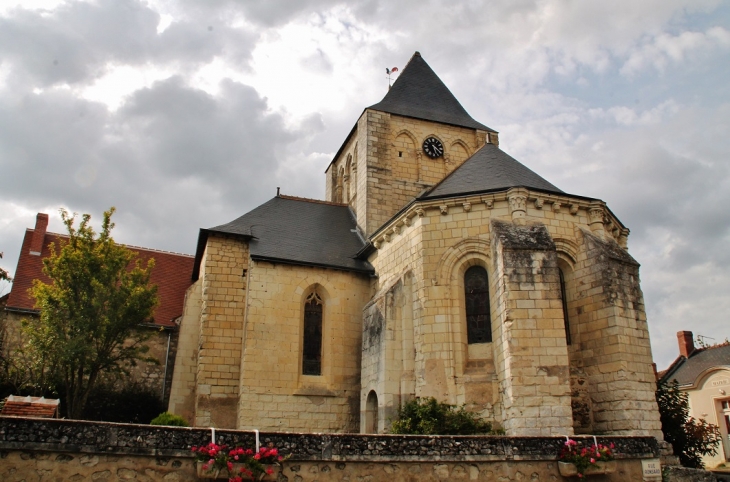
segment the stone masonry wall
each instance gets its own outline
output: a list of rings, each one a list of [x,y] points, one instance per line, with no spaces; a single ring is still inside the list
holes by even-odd
[[[190,423],[195,420],[195,403],[197,364],[200,335],[200,316],[202,301],[202,282],[198,280],[188,288],[185,299],[184,310],[179,329],[178,340],[178,345],[174,361],[175,367],[170,392],[168,411],[181,416]]]
[[[570,393],[569,365],[558,276],[557,258],[554,243],[544,225],[520,226],[495,220],[492,222],[493,236],[493,254],[497,284],[495,295],[497,307],[495,311],[497,364],[504,414],[504,429],[513,435],[545,435],[558,433],[572,434],[572,417]]]
[[[326,182],[326,200],[348,202],[340,193],[345,193],[345,181],[350,183],[350,194],[353,210],[357,213],[358,225],[369,235],[426,188],[434,185],[455,169],[485,143],[486,133],[472,129],[451,126],[367,109],[357,122],[357,130],[344,147],[340,155],[328,168]],[[445,155],[436,159],[431,159],[422,152],[422,141],[431,136],[438,138],[444,146]],[[341,179],[342,187],[339,192],[334,179],[339,181],[339,172],[343,171],[349,158],[357,169],[351,169],[348,180]]]
[[[450,403],[462,404],[499,425],[503,422],[502,399],[495,366],[502,352],[495,342],[467,345],[463,301],[463,273],[469,266],[480,264],[489,272],[493,339],[498,340],[498,301],[502,283],[492,251],[491,220],[495,219],[520,225],[542,224],[555,245],[550,261],[550,279],[532,291],[523,285],[525,295],[536,304],[528,313],[527,324],[543,323],[546,308],[551,318],[553,351],[559,350],[561,359],[570,354],[569,410],[573,412],[573,427],[583,433],[612,429],[607,425],[594,425],[594,408],[609,409],[614,402],[623,407],[644,407],[631,412],[637,432],[618,424],[612,433],[636,433],[656,435],[658,412],[653,402],[653,387],[643,381],[651,369],[645,314],[639,291],[637,266],[622,262],[601,276],[601,260],[624,256],[628,230],[599,202],[531,191],[518,187],[505,192],[418,203],[401,213],[371,238],[376,251],[369,258],[379,276],[373,280],[374,303],[384,308],[386,293],[408,272],[413,278],[413,325],[416,396],[433,396]],[[557,277],[557,266],[564,269],[572,344],[567,350]],[[608,312],[620,315],[611,319],[620,324],[604,337],[590,334],[596,326],[608,327],[609,321],[595,323]],[[589,250],[584,232],[588,232],[611,249],[605,254],[595,249]],[[615,301],[601,302],[602,282],[612,280],[611,272],[617,275],[605,290],[616,293]],[[590,368],[584,364],[596,361],[592,349],[602,343],[608,356]],[[634,370],[622,370],[610,358],[619,356]],[[630,385],[640,391],[634,401],[625,386]],[[605,398],[610,392],[622,397],[611,402]],[[597,264],[588,269],[588,257],[594,257]],[[607,389],[609,378],[619,383]],[[565,406],[561,397],[558,409],[564,412]],[[541,417],[547,416],[548,407],[542,407]],[[566,395],[561,381],[559,397]],[[364,357],[364,376],[368,376]],[[525,340],[525,344],[540,342]]]
[[[559,480],[556,457],[565,439],[557,437],[521,437],[377,436],[342,434],[268,433],[260,433],[261,444],[271,443],[283,453],[291,455],[280,470],[277,480],[284,482],[363,480],[443,481],[450,480],[551,481]],[[211,430],[58,420],[23,419],[0,417],[0,479],[9,482],[52,480],[89,480],[198,481],[190,448],[208,443],[211,439]],[[619,468],[616,473],[600,478],[606,481],[641,481],[641,459],[659,457],[656,439],[649,437],[599,437],[599,443],[615,443]],[[217,443],[232,446],[254,447],[254,433],[220,430],[215,433]]]
[[[466,158],[464,154],[471,155],[485,142],[485,134],[472,129],[457,127],[370,110],[362,114],[367,117],[367,211],[365,223],[358,217],[360,225],[365,227],[366,234],[371,234],[427,187],[433,186],[462,163]],[[422,153],[422,143],[429,136],[437,137],[444,144],[445,155],[436,159],[432,159]]]
[[[247,294],[248,244],[236,238],[210,234],[201,267],[202,297],[197,372],[196,376],[195,425],[234,428],[236,424],[236,409],[238,402],[243,325]]]
[[[370,281],[367,276],[337,270],[253,261],[249,273],[250,302],[246,318],[245,335],[237,426],[243,428],[270,430],[301,430],[331,432],[359,431],[360,359],[362,307],[366,304]],[[323,302],[322,376],[302,376],[302,352],[304,305],[306,299],[314,290]]]
[[[579,293],[578,314],[575,318],[581,328],[578,337],[582,362],[589,381],[593,405],[594,431],[609,433],[628,433],[652,435],[661,439],[661,426],[655,398],[655,379],[651,365],[652,359],[642,293],[639,286],[639,264],[613,241],[604,239],[586,230],[583,234],[585,242],[574,273],[576,286]]]

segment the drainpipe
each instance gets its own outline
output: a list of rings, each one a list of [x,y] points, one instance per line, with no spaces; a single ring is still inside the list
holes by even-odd
[[[162,385],[162,401],[164,402],[165,397],[166,393],[166,383],[168,370],[169,358],[171,339],[172,330],[168,330],[168,337],[166,353],[164,375]]]

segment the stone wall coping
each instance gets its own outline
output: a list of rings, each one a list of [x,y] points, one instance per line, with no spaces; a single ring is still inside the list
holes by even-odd
[[[272,444],[283,454],[291,454],[291,460],[376,461],[422,461],[424,457],[434,461],[554,460],[565,441],[565,436],[544,437],[472,436],[432,436],[372,434],[260,432],[261,446]],[[191,447],[209,444],[212,429],[111,423],[103,422],[5,417],[0,416],[0,450],[30,450],[109,454],[142,455],[161,457],[192,457]],[[659,458],[659,447],[656,438],[648,436],[597,436],[600,444],[615,443],[616,458],[623,459]],[[255,431],[215,429],[216,443],[231,446],[255,447]],[[591,444],[594,439],[579,435],[572,437],[580,443]]]

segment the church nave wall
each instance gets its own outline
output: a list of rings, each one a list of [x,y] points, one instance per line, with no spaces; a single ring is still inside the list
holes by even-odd
[[[366,303],[369,290],[369,277],[337,270],[253,261],[250,270],[250,300],[245,327],[240,396],[237,427],[277,430],[340,432],[359,430],[360,363],[362,306]],[[316,298],[322,309],[320,375],[303,375],[303,352],[305,304]]]

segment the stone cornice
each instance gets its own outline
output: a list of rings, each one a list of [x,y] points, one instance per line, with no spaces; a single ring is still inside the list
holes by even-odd
[[[544,210],[549,209],[555,212],[567,212],[574,216],[578,216],[583,211],[592,232],[597,235],[615,240],[622,248],[626,249],[629,231],[601,200],[575,197],[565,194],[547,193],[519,187],[504,191],[455,197],[446,199],[424,200],[416,200],[409,206],[395,216],[369,238],[375,249],[381,249],[383,245],[393,240],[412,226],[417,219],[437,212],[442,215],[473,211],[476,205],[483,204],[488,209],[493,209],[498,202],[507,202],[513,222],[521,223],[526,216],[527,210],[532,208]]]

